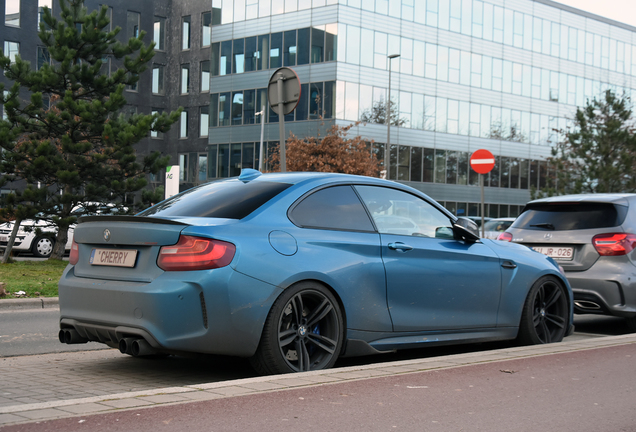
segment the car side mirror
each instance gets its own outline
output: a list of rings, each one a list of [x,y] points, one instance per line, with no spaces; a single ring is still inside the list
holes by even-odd
[[[480,239],[478,227],[476,223],[469,219],[464,217],[459,217],[457,221],[453,225],[453,230],[455,239],[459,240],[463,240],[467,242],[475,242]]]

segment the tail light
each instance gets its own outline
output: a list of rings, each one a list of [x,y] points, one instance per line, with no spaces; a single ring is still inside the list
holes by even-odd
[[[503,232],[498,235],[497,240],[504,241],[512,242],[513,238],[513,236],[511,233],[507,232]]]
[[[77,263],[79,259],[79,248],[77,243],[73,240],[70,252],[69,259],[69,263],[72,265],[78,264]]]
[[[600,234],[593,237],[592,243],[600,256],[616,256],[625,255],[631,252],[636,246],[636,235],[625,233],[609,233],[605,234]]]
[[[235,252],[235,246],[230,243],[222,241],[198,237],[188,236],[181,236],[177,244],[169,246],[164,246],[160,249],[157,264],[160,268],[166,271],[180,271],[212,269],[227,266],[233,259]]]

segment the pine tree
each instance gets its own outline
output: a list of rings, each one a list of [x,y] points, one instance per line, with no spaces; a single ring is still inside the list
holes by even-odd
[[[122,110],[126,104],[123,88],[136,84],[154,54],[154,43],[143,44],[144,31],[124,44],[117,40],[120,27],[110,30],[107,5],[89,13],[82,0],[59,0],[61,11],[59,20],[45,6],[38,36],[50,54],[51,64],[44,64],[38,71],[18,56],[13,62],[0,51],[0,68],[13,84],[7,94],[3,94],[4,86],[0,83],[0,99],[8,118],[0,123],[0,146],[4,152],[1,169],[8,175],[14,175],[32,185],[39,184],[48,190],[41,202],[33,203],[49,217],[58,230],[53,258],[62,258],[69,226],[76,220],[71,211],[77,204],[85,202],[116,202],[124,206],[126,196],[142,191],[142,202],[155,202],[161,198],[161,190],[154,193],[145,190],[147,173],[157,173],[168,165],[169,157],[153,153],[139,160],[133,147],[151,131],[166,132],[178,118],[180,110],[170,113],[146,115],[142,114],[124,115]],[[102,70],[104,60],[110,58],[120,67],[110,75]],[[20,99],[25,94],[29,95],[28,101]],[[16,133],[21,139],[14,139]]]
[[[540,196],[569,193],[601,193],[636,192],[636,178],[633,174],[636,163],[636,132],[631,103],[627,96],[618,97],[613,91],[607,90],[602,97],[588,102],[584,108],[577,109],[572,129],[565,134],[565,140],[557,144],[552,151],[553,156],[547,160],[555,173],[551,186],[541,191]]]

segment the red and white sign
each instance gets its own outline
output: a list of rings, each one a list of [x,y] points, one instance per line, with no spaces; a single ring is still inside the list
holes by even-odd
[[[493,155],[490,151],[483,149],[479,149],[474,152],[471,156],[470,160],[470,164],[473,170],[481,174],[486,174],[490,172],[493,168],[495,164],[495,159]]]

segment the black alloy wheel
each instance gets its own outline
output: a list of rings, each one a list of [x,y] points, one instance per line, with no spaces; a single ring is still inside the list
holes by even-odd
[[[285,290],[273,305],[266,322],[258,349],[251,362],[256,371],[262,374],[275,374],[325,369],[333,366],[341,351],[344,335],[343,318],[337,301],[328,289],[319,284],[311,282],[303,282]]]
[[[569,321],[569,301],[567,292],[562,283],[552,276],[545,276],[537,281],[530,290],[524,306],[519,331],[518,340],[522,345],[541,344],[559,342],[563,339],[568,329]]]

